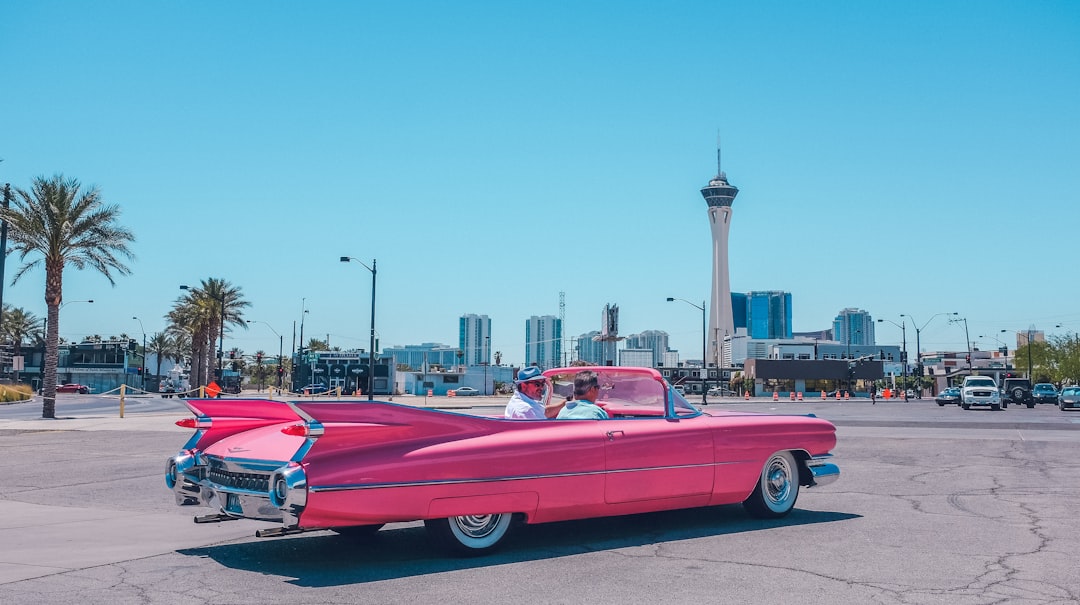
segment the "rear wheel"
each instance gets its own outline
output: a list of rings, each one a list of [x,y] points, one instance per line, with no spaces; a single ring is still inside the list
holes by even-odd
[[[471,556],[486,554],[496,549],[507,535],[513,520],[513,513],[498,513],[497,514],[471,515],[429,520],[424,522],[429,535],[442,547],[456,554]]]
[[[1026,404],[1027,408],[1031,409],[1035,407],[1035,403],[1033,401]]]
[[[795,505],[799,491],[799,481],[798,468],[791,452],[783,451],[774,454],[766,461],[754,491],[742,504],[750,515],[759,518],[778,518],[787,515]]]
[[[1000,404],[991,404],[989,408],[993,411],[999,411],[1001,408]]]

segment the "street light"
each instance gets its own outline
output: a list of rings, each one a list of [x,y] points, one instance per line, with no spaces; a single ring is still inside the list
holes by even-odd
[[[136,320],[139,322],[142,333],[143,339],[142,360],[141,387],[143,391],[146,391],[146,378],[145,378],[147,370],[146,357],[146,332],[142,321],[137,316],[133,316],[132,320]]]
[[[249,323],[262,323],[271,330],[274,334],[279,336],[279,345],[278,366],[279,370],[283,367],[283,336],[277,332],[269,323],[259,320],[245,320]],[[278,374],[278,383],[277,385],[279,389],[282,387],[283,373],[279,371]]]
[[[958,315],[958,312],[941,312],[930,317],[926,323],[919,327],[915,319],[910,315],[901,314],[902,317],[906,317],[911,320],[916,331],[917,345],[917,358],[916,373],[919,387],[916,391],[916,397],[921,400],[922,390],[922,381],[924,373],[921,361],[921,331],[926,328],[933,319],[939,316],[948,315]]]
[[[375,323],[376,285],[377,267],[375,258],[370,266],[355,258],[347,256],[340,256],[340,262],[346,263],[351,261],[360,264],[371,273],[372,277],[371,300],[371,317],[370,336],[368,400],[373,401],[375,362]]]
[[[902,329],[902,365],[903,387],[907,389],[907,362],[906,339],[906,323],[903,318],[901,324],[887,319],[877,319],[876,322],[887,322]],[[895,387],[895,382],[892,386]],[[901,315],[902,319],[904,316]]]
[[[219,309],[220,313],[219,338],[217,376],[218,379],[224,382],[223,367],[223,343],[225,315],[225,303],[226,291],[222,287],[221,295],[217,300],[220,304]],[[185,285],[180,285],[180,289],[190,291],[195,289]],[[217,395],[220,397],[220,393]]]
[[[487,389],[488,381],[488,368],[490,365],[490,336],[485,336],[485,342],[484,355],[485,359],[484,364],[485,368],[484,391],[485,396],[489,394]]]
[[[707,332],[706,327],[706,313],[705,302],[704,299],[700,306],[686,299],[671,297],[667,297],[667,302],[681,301],[701,311],[702,313],[702,404],[707,404],[707,385],[706,378],[707,374],[706,347]]]
[[[990,338],[996,341],[1000,345],[999,352],[1003,354],[1004,364],[1004,368],[1007,374],[1009,368],[1008,365],[1008,345],[994,335],[979,335],[978,338]],[[998,333],[1004,333],[1007,329],[1001,329]]]
[[[954,318],[949,320],[950,323],[956,323],[963,321],[965,328],[965,337],[967,349],[966,359],[967,361],[969,375],[972,375],[972,350],[966,317],[964,318]]]

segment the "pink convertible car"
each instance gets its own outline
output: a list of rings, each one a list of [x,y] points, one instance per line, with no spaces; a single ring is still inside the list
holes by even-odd
[[[518,521],[537,523],[739,503],[753,516],[765,518],[785,516],[794,506],[801,487],[824,485],[838,478],[839,469],[828,461],[836,440],[832,423],[810,416],[786,416],[741,412],[734,408],[700,410],[689,403],[653,369],[616,367],[571,368],[547,370],[547,397],[566,397],[577,372],[589,368],[600,375],[599,403],[611,417],[603,420],[512,420],[368,401],[324,402],[215,399],[186,401],[195,416],[177,423],[196,430],[182,450],[167,462],[166,481],[180,505],[203,505],[214,511],[195,519],[197,523],[243,518],[279,523],[256,533],[262,537],[325,529],[357,533],[374,532],[387,523],[423,520],[431,536],[457,553],[480,554],[498,546]]]

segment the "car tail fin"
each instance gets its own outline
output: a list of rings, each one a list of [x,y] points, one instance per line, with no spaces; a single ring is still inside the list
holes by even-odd
[[[259,427],[295,421],[310,421],[311,417],[299,410],[290,402],[256,399],[190,399],[183,402],[196,415],[194,422],[188,421],[181,425],[197,429],[195,433],[188,442],[184,449],[202,449],[215,442],[234,434]]]

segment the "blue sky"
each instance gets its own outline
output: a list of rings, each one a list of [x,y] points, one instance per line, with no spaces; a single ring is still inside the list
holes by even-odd
[[[558,315],[559,291],[565,292],[567,335],[598,329],[604,303],[620,305],[622,333],[664,329],[684,357],[700,357],[700,313],[665,297],[705,300],[710,288],[710,237],[701,189],[716,172],[716,136],[723,136],[723,170],[741,191],[734,205],[730,247],[731,289],[791,291],[795,331],[825,329],[842,307],[859,307],[897,322],[902,312],[924,323],[936,313],[956,311],[968,319],[970,336],[1035,328],[1052,333],[1080,331],[1080,282],[1073,277],[1080,165],[1080,4],[1073,2],[549,2],[7,2],[0,11],[0,56],[4,57],[5,91],[0,99],[0,182],[27,189],[33,177],[61,173],[99,187],[137,237],[131,274],[112,287],[99,273],[66,271],[64,300],[96,300],[62,309],[61,336],[134,334],[159,331],[181,285],[219,276],[242,288],[252,319],[269,323],[291,349],[293,327],[306,303],[305,336],[319,336],[342,348],[367,347],[371,274],[341,255],[378,260],[378,329],[381,346],[436,342],[457,345],[457,318],[466,312],[493,318],[493,346],[510,362],[524,362],[524,324],[529,315]],[[10,286],[18,259],[8,258],[4,301],[44,316],[44,275],[37,271]],[[963,327],[937,318],[923,331],[923,349],[964,348]],[[277,352],[278,340],[265,324],[226,337],[226,347]],[[878,343],[898,343],[899,329],[879,323]]]

